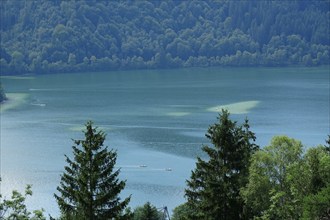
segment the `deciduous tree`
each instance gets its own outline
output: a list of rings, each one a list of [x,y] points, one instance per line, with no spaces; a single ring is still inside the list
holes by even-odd
[[[37,210],[32,211],[32,214],[27,208],[25,201],[27,197],[28,196],[32,196],[32,194],[31,185],[27,185],[25,190],[25,194],[23,195],[19,192],[17,190],[13,190],[12,194],[10,199],[3,199],[2,201],[2,196],[0,193],[0,219],[6,219],[11,220],[9,219],[18,220],[32,219],[35,220],[44,220],[46,219],[43,214],[44,214],[44,210],[43,209]]]
[[[294,176],[301,179],[302,181],[305,176],[303,172],[300,176],[296,175],[300,170],[302,157],[302,144],[301,142],[286,136],[275,136],[272,140],[270,145],[259,151],[252,157],[252,162],[250,168],[249,181],[246,187],[245,187],[240,191],[245,201],[254,211],[255,216],[263,217],[273,219],[295,219],[299,217],[297,211],[300,207],[294,198],[295,188],[290,186],[298,185],[294,181]]]

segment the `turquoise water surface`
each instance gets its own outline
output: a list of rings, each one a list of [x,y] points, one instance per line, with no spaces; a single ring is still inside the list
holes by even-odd
[[[157,207],[167,206],[171,209],[184,202],[184,193],[185,181],[190,175],[190,171],[194,168],[196,155],[201,155],[200,147],[208,142],[204,135],[209,125],[215,123],[219,110],[224,107],[230,110],[233,119],[241,122],[248,116],[252,130],[257,134],[257,143],[262,146],[267,145],[273,136],[284,134],[302,141],[306,147],[323,144],[329,133],[329,67],[314,68],[202,68],[167,70],[127,71],[44,75],[24,77],[2,77],[1,80],[10,100],[1,107],[1,193],[8,196],[12,189],[22,190],[26,184],[32,184],[34,195],[28,201],[29,206],[34,209],[43,207],[47,212],[57,217],[59,212],[53,195],[60,180],[60,176],[65,165],[64,154],[71,155],[72,139],[83,138],[82,130],[87,120],[91,120],[101,129],[107,133],[106,145],[118,151],[117,167],[121,169],[120,178],[128,181],[122,196],[132,195],[131,206],[135,207],[149,201]]]

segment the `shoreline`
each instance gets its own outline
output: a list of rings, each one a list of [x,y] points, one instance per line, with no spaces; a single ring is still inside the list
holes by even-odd
[[[146,68],[138,69],[134,68],[126,69],[107,69],[93,70],[89,70],[83,71],[85,70],[69,71],[71,72],[65,71],[42,73],[28,72],[20,74],[1,74],[0,79],[19,80],[33,80],[36,76],[47,75],[66,74],[89,73],[112,72],[119,72],[142,71],[152,71],[157,70],[161,71],[172,70],[176,70],[199,69],[218,69],[216,68],[225,69],[252,69],[256,68],[265,69],[274,69],[283,68],[287,69],[294,68],[306,69],[321,68],[330,68],[330,65],[325,65],[327,64],[322,65],[312,66],[299,65],[291,64],[293,65],[277,66],[268,65],[245,66],[231,66],[227,65],[223,66],[222,65],[208,66],[202,66],[184,67],[162,68]]]

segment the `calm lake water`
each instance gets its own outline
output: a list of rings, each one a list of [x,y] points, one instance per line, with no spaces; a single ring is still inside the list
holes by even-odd
[[[60,176],[65,165],[64,154],[71,155],[72,139],[83,138],[82,130],[87,120],[91,120],[101,129],[107,133],[106,145],[117,150],[118,154],[117,167],[121,169],[120,178],[128,181],[122,196],[132,195],[130,206],[135,207],[149,201],[158,207],[167,206],[170,210],[184,202],[184,194],[185,180],[190,177],[190,172],[195,166],[195,156],[201,154],[200,147],[208,142],[204,135],[209,125],[216,122],[219,109],[224,106],[232,112],[232,119],[243,122],[245,116],[249,118],[252,131],[257,134],[257,143],[261,146],[267,145],[273,136],[284,134],[302,141],[306,148],[324,143],[329,133],[329,67],[317,68],[220,68],[105,72],[97,73],[62,74],[27,77],[2,77],[1,81],[11,100],[1,107],[1,193],[8,196],[13,188],[22,190],[26,184],[32,184],[34,195],[28,202],[31,209],[43,208],[49,213],[58,217],[59,211],[53,195],[60,180]]]

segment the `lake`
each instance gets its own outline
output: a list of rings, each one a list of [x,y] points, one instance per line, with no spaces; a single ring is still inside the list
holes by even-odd
[[[295,68],[200,68],[165,70],[148,70],[89,73],[60,74],[20,77],[8,77],[2,76],[1,81],[11,101],[1,106],[1,193],[8,197],[12,189],[23,190],[26,184],[32,184],[33,195],[27,202],[31,209],[43,208],[53,216],[59,216],[59,211],[53,195],[60,181],[60,176],[65,165],[64,154],[72,156],[72,139],[84,138],[81,130],[89,119],[107,134],[106,145],[117,150],[118,154],[117,167],[121,168],[120,179],[127,179],[127,184],[122,196],[132,195],[130,206],[135,207],[149,201],[157,207],[167,206],[170,210],[184,202],[184,194],[185,180],[190,177],[190,171],[194,169],[197,155],[202,155],[200,149],[203,144],[208,144],[208,140],[204,136],[209,126],[217,121],[218,113],[222,107],[229,109],[232,114],[231,118],[241,123],[248,116],[252,131],[256,133],[258,143],[261,147],[267,145],[274,135],[287,135],[302,141],[306,148],[324,143],[329,133],[329,67],[309,68]]]

